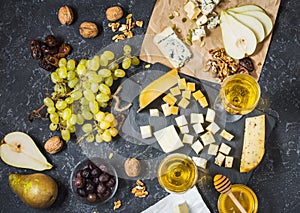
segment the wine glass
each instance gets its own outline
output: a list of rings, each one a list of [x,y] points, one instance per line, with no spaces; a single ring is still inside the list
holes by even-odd
[[[257,105],[259,101],[261,93],[259,84],[253,77],[248,74],[243,74],[239,73],[241,74],[236,74],[229,76],[222,82],[219,94],[214,104],[214,109],[219,113],[225,114],[225,118],[226,122],[234,122],[240,119],[244,115],[249,113],[253,111]]]

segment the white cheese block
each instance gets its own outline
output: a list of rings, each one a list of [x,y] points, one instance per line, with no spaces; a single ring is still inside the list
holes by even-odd
[[[182,142],[188,144],[192,144],[194,139],[194,136],[189,134],[184,134],[183,137]]]
[[[223,142],[220,146],[219,152],[224,153],[222,154],[228,155],[230,153],[231,149],[232,148],[228,145],[224,143]]]
[[[178,106],[185,109],[185,107],[186,109],[189,104],[190,103],[189,100],[185,99],[187,98],[183,98],[179,101]]]
[[[185,63],[191,59],[192,55],[190,51],[186,45],[185,46],[184,42],[179,39],[176,34],[171,27],[167,27],[167,28],[162,31],[162,32],[155,35],[154,38],[154,42],[161,52],[169,61],[172,65],[173,67],[177,68],[182,67]]]
[[[188,0],[187,4],[184,5],[184,10],[187,14],[187,16],[189,19],[193,19],[192,18],[194,14],[194,10],[196,7],[197,6],[193,3],[195,2],[189,1]]]
[[[203,146],[199,140],[196,140],[191,146],[192,149],[198,154],[199,154],[199,152],[203,150]]]
[[[208,19],[206,15],[203,15],[197,19],[195,23],[196,23],[197,26],[199,26],[203,25],[207,23]]]
[[[210,123],[206,128],[206,130],[212,132],[212,134],[214,134],[219,131],[220,127],[214,122]]]
[[[200,138],[202,141],[204,146],[208,145],[215,142],[215,139],[212,133],[208,131],[209,132],[207,132],[204,134],[200,136]]]
[[[173,125],[171,125],[169,126],[153,133],[157,141],[164,152],[167,153],[174,151],[184,146],[184,145],[179,137],[175,128]]]
[[[197,113],[191,113],[190,118],[190,122],[191,124],[198,123],[204,123],[204,118],[203,114]]]
[[[265,150],[264,145],[265,147],[265,115],[262,115],[258,116],[245,118],[245,126],[244,137],[242,153],[241,160],[240,168],[240,172],[248,172],[254,169],[261,161],[263,157]]]
[[[180,78],[182,79],[178,79],[178,88],[181,89],[186,89],[187,88],[186,79],[184,78]]]
[[[215,112],[213,109],[209,108],[208,107],[206,116],[205,120],[208,122],[213,122],[215,118],[216,113]]]
[[[220,147],[216,144],[210,144],[208,149],[208,153],[209,155],[213,155],[216,156],[219,148]]]
[[[153,117],[159,117],[159,110],[157,109],[149,109],[150,116]]]
[[[174,213],[189,213],[189,209],[187,204],[185,200],[184,202],[175,206],[174,205],[173,212]]]
[[[191,95],[191,91],[187,90],[183,91],[182,92],[182,97],[187,98],[185,99],[190,99]]]
[[[198,134],[204,132],[204,130],[201,124],[202,123],[195,123],[197,124],[193,124],[193,128],[196,134],[197,133]]]
[[[225,159],[225,155],[223,155],[223,154],[219,152],[217,156],[215,158],[215,164],[219,166],[223,166],[222,165]]]
[[[183,126],[179,127],[181,134],[184,134],[189,133],[189,129],[188,125]]]
[[[170,106],[166,103],[164,104],[161,105],[161,106],[164,116],[166,116],[166,117],[171,115],[171,110]]]
[[[227,140],[227,141],[231,141],[234,137],[235,136],[231,134],[224,129],[224,130],[221,131],[220,136]]]
[[[185,115],[182,115],[177,117],[176,116],[175,120],[177,124],[178,127],[179,125],[179,127],[187,125],[188,123],[186,118]]]
[[[197,166],[201,168],[206,169],[207,161],[206,159],[199,157],[192,157],[192,159],[196,165]]]
[[[232,168],[234,157],[230,156],[226,156],[225,159],[225,167],[228,168]]]
[[[152,137],[152,129],[150,125],[145,125],[147,126],[140,126],[140,130],[142,138],[144,139]]]
[[[177,86],[175,87],[174,87],[170,89],[170,93],[174,96],[177,96],[181,94],[181,92],[178,86]]]

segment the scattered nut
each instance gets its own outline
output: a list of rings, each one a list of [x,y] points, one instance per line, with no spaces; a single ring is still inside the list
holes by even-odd
[[[141,180],[137,180],[136,182],[137,186],[136,185],[133,189],[132,187],[131,193],[135,195],[135,197],[139,197],[140,198],[145,197],[149,194],[147,190],[146,191],[146,187],[145,185]]]
[[[123,17],[123,9],[119,6],[115,6],[108,8],[106,11],[106,18],[110,21],[115,21]]]
[[[126,174],[130,177],[137,177],[140,173],[141,168],[139,160],[138,160],[135,158],[130,158],[125,161],[124,166]]]
[[[59,152],[62,148],[64,144],[62,140],[57,136],[54,136],[50,138],[45,142],[44,147],[47,152],[51,154],[55,154]]]
[[[136,26],[141,27],[143,26],[143,21],[137,21],[135,22]]]
[[[60,8],[58,12],[58,18],[61,24],[65,25],[69,25],[72,24],[73,20],[74,20],[74,16],[73,12],[71,8],[67,6],[64,6]]]
[[[79,31],[82,37],[87,38],[93,38],[97,36],[98,34],[98,28],[96,24],[92,22],[83,22],[80,26]]]
[[[117,200],[119,201],[115,201],[114,204],[114,208],[112,209],[116,210],[120,208],[122,204],[121,201],[122,200]]]

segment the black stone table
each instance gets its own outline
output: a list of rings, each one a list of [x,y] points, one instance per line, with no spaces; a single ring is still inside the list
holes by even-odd
[[[127,13],[133,13],[136,19],[144,20],[145,24],[143,28],[134,29],[135,35],[141,35],[145,33],[155,0],[142,1],[128,0],[118,0],[97,1],[87,0],[69,1],[48,0],[8,1],[0,0],[0,46],[1,50],[0,65],[0,138],[11,131],[22,131],[28,133],[35,141],[50,162],[56,166],[53,170],[43,172],[56,179],[59,185],[59,195],[57,200],[51,208],[44,210],[37,210],[27,207],[10,189],[8,185],[8,173],[32,173],[31,170],[13,168],[0,161],[0,213],[35,212],[113,212],[113,203],[110,202],[102,206],[90,206],[82,204],[75,199],[71,192],[69,184],[69,176],[74,166],[79,160],[84,158],[81,152],[75,145],[76,138],[74,137],[61,152],[55,155],[49,155],[43,151],[43,142],[56,133],[51,133],[48,128],[49,122],[47,118],[36,120],[31,123],[27,121],[28,113],[32,110],[38,108],[42,101],[47,88],[51,88],[49,73],[38,67],[38,63],[30,57],[29,44],[32,39],[42,39],[49,34],[53,34],[72,45],[73,51],[69,58],[80,59],[89,57],[95,54],[103,47],[112,43],[111,38],[113,34],[107,26],[108,22],[105,18],[105,8],[115,4],[121,5]],[[257,194],[259,201],[259,212],[269,213],[286,213],[300,212],[300,133],[300,97],[300,65],[299,61],[300,35],[299,23],[300,5],[298,0],[282,0],[273,33],[272,39],[260,80],[263,98],[270,109],[278,118],[277,124],[266,144],[266,152],[263,160],[259,166],[254,172],[248,184]],[[140,212],[161,199],[168,194],[158,185],[157,179],[145,180],[149,193],[148,197],[141,199],[134,198],[128,190],[134,186],[134,181],[120,179],[120,186],[113,201],[118,199],[122,200],[123,206],[115,212],[124,212],[131,213]],[[94,21],[100,28],[100,35],[93,39],[83,39],[78,32],[79,24],[84,21]],[[57,10],[65,4],[71,6],[75,12],[75,22],[69,26],[62,26],[57,19]],[[212,212],[217,212],[217,202],[212,202],[206,197],[207,204]],[[211,200],[217,200],[218,193],[214,193]],[[156,68],[166,69],[155,64]]]

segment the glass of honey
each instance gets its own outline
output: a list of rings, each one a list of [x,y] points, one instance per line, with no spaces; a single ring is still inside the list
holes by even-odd
[[[256,194],[248,187],[244,185],[240,184],[235,184],[233,185],[232,186],[232,192],[237,199],[247,212],[248,213],[256,213],[258,210],[258,202]],[[240,212],[239,210],[236,206],[232,201],[228,195],[224,194],[220,194],[218,201],[218,211],[221,213],[231,213]]]
[[[195,164],[190,157],[184,154],[175,153],[169,155],[162,160],[159,165],[158,170],[158,182],[165,190],[169,192],[182,193],[193,187],[196,183],[198,178],[198,170]]]

